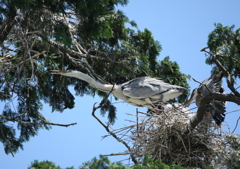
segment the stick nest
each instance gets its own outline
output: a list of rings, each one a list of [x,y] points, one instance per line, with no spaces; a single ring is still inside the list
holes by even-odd
[[[138,112],[137,115],[137,119],[134,125],[128,126],[114,131],[124,140],[133,145],[129,153],[135,157],[140,163],[143,159],[145,154],[148,154],[151,158],[159,160],[167,164],[177,163],[185,167],[212,168],[220,168],[220,164],[224,164],[231,151],[225,147],[229,147],[224,134],[217,131],[217,129],[221,129],[212,122],[212,118],[206,114],[204,120],[192,131],[187,134],[188,126],[189,121],[195,114],[188,109],[177,103],[173,104],[167,104],[162,107],[162,112],[158,115],[154,114],[149,117],[149,114]]]

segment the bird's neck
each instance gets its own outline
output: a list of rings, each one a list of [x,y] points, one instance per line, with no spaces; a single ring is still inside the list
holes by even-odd
[[[111,91],[114,88],[112,87],[116,88],[111,84],[104,84],[100,83],[91,77],[81,72],[79,72],[72,74],[71,77],[75,77],[84,81],[88,83],[93,87],[99,90],[107,93]]]
[[[106,93],[110,93],[111,91],[111,95],[112,94],[116,97],[121,99],[127,102],[128,102],[128,98],[125,96],[123,94],[121,87],[121,85],[104,84],[100,83],[91,77],[83,73],[79,72],[69,75],[70,77],[74,77],[82,80],[88,83],[93,87],[98,90],[102,91]]]

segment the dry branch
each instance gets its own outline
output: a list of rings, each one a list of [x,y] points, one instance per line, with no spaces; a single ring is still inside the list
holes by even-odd
[[[42,120],[43,121],[35,122],[23,121],[16,118],[9,118],[5,116],[1,115],[0,114],[0,118],[2,118],[6,120],[14,122],[18,122],[25,125],[29,124],[36,125],[42,125],[40,124],[47,125],[51,125],[64,127],[68,127],[72,125],[76,125],[77,123],[66,124],[62,124],[52,123]],[[5,122],[0,122],[3,123]]]
[[[115,134],[111,131],[110,132],[109,126],[105,125],[95,114],[95,111],[103,106],[104,106],[104,105],[106,102],[104,104],[97,107],[95,107],[96,102],[93,107],[92,115],[105,129],[105,130],[119,142],[120,142],[127,148],[130,153],[131,151],[131,149],[129,145]],[[130,155],[132,160],[136,165],[137,161],[133,154]],[[113,86],[107,97],[104,99],[107,99],[111,93],[114,88],[114,84]]]

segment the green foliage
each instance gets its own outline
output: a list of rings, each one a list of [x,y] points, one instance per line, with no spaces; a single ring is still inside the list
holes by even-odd
[[[170,61],[170,57],[168,56],[161,61],[160,60],[156,66],[156,76],[162,78],[164,81],[169,83],[172,84],[184,87],[188,89],[190,88],[190,87],[187,82],[187,78],[188,80],[190,79],[190,75],[187,75],[180,72],[180,70],[179,65],[175,62]],[[187,97],[187,93],[182,95],[178,98],[173,100],[184,103]]]
[[[15,138],[16,130],[14,128],[4,124],[5,123],[0,123],[1,131],[5,131],[3,132],[1,132],[0,137],[0,141],[3,143],[5,152],[7,153],[5,154],[12,153],[16,153],[20,147],[22,150],[23,148],[22,142],[24,142],[20,140]]]
[[[58,21],[54,26],[54,33],[53,37],[55,37],[57,42],[59,42],[66,45],[68,47],[70,47],[72,42],[70,33],[69,32],[68,27],[62,22]]]
[[[34,160],[34,162],[32,162],[30,167],[27,168],[30,169],[61,169],[60,166],[56,166],[53,162],[49,161],[45,160],[47,161],[38,162],[38,160]]]
[[[148,60],[144,60],[149,63],[149,66],[150,70],[154,72],[156,69],[156,63],[157,65],[156,59],[159,54],[159,53],[162,49],[160,44],[157,40],[156,42],[152,36],[152,33],[147,29],[146,28],[143,32],[139,31],[138,31],[136,35],[133,31],[132,34],[131,43],[133,43],[136,48],[137,46],[138,52],[139,50],[143,58],[147,59]]]
[[[239,56],[240,58],[240,28],[236,30],[234,30],[235,26],[234,25],[229,27],[227,26],[223,26],[222,24],[218,23],[219,24],[214,24],[215,28],[209,35],[208,37],[208,41],[207,43],[210,50],[213,54],[217,54],[222,55],[217,57],[217,58],[221,63],[231,74],[235,75],[235,79],[239,75],[240,71]],[[210,65],[215,65],[212,59],[213,55],[207,55],[206,63]]]
[[[180,166],[180,165],[173,164],[169,166],[157,160],[154,161],[146,155],[144,158],[143,163],[144,164],[139,164],[139,163],[135,165],[130,167],[126,165],[124,165],[120,162],[113,162],[113,163],[105,156],[101,155],[100,154],[99,159],[95,157],[91,161],[83,163],[79,168],[80,169],[185,169],[185,168]],[[52,162],[50,161],[46,161],[38,162],[38,160],[34,160],[34,162],[32,162],[30,167],[27,168],[32,169],[61,169],[61,167],[57,166]],[[74,169],[74,167],[69,167],[71,168],[65,168],[68,169]]]
[[[188,87],[186,80],[187,76],[180,73],[177,63],[166,60],[158,63],[156,59],[161,50],[161,46],[159,42],[154,39],[152,34],[147,28],[143,31],[137,30],[137,24],[133,21],[129,21],[128,17],[121,11],[114,9],[118,5],[125,5],[129,2],[126,0],[90,0],[92,1],[81,0],[2,0],[0,6],[0,42],[1,46],[0,65],[0,101],[9,101],[2,110],[4,117],[0,117],[0,124],[3,132],[0,131],[0,140],[4,145],[5,153],[14,153],[20,148],[22,148],[22,143],[30,140],[31,137],[36,136],[40,129],[50,129],[50,126],[41,122],[48,122],[41,113],[42,103],[49,104],[53,111],[57,111],[62,112],[66,109],[73,109],[75,102],[74,97],[69,90],[69,86],[74,86],[74,91],[77,96],[91,95],[91,96],[98,95],[104,99],[107,95],[95,90],[86,83],[75,78],[56,76],[50,75],[50,70],[62,70],[71,69],[78,70],[90,75],[96,79],[104,79],[103,82],[114,84],[121,84],[135,77],[146,76],[161,77],[168,82],[186,87]],[[108,114],[108,118],[111,125],[116,120],[116,108],[107,100],[106,104],[100,110],[102,115]],[[129,28],[125,27],[128,22],[134,27]],[[17,125],[12,125],[8,123],[10,121],[16,122]],[[14,102],[15,106],[9,106]],[[106,103],[104,100],[99,104]]]
[[[100,110],[101,115],[103,116],[107,113],[105,112],[108,112],[108,116],[109,122],[110,124],[114,124],[116,119],[116,107],[112,105],[110,101],[107,99],[103,99],[100,104],[100,106],[102,106]]]
[[[143,158],[143,162],[144,163],[140,164],[139,163],[131,168],[136,169],[184,169],[184,167],[182,167],[179,165],[173,164],[169,166],[158,160],[154,160],[148,157],[148,155],[145,155],[144,160]]]
[[[100,155],[98,160],[96,157],[91,160],[91,161],[83,163],[83,165],[78,168],[81,169],[129,169],[129,167],[125,166],[121,163],[119,162],[113,163],[112,164],[108,158],[102,155]]]

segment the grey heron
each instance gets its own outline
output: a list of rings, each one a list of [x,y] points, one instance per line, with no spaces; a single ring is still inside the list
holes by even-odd
[[[82,80],[86,82],[91,86],[98,90],[108,93],[110,92],[116,97],[123,100],[128,103],[135,106],[140,107],[146,107],[152,110],[156,110],[155,109],[154,103],[157,103],[163,101],[167,101],[175,98],[186,92],[187,90],[186,88],[166,83],[160,79],[148,77],[142,77],[136,78],[122,84],[118,85],[107,84],[103,84],[95,80],[91,77],[79,71],[71,70],[64,71],[56,70],[52,70],[52,74],[56,74],[70,77],[74,77]]]
[[[187,104],[188,106],[192,101],[196,100],[196,104],[199,108],[201,100],[201,99],[208,95],[212,92],[213,93],[224,93],[224,89],[222,86],[222,80],[223,74],[220,70],[220,72],[212,75],[208,78],[203,81],[199,86],[193,90],[190,98]],[[225,103],[215,100],[213,100],[208,104],[207,113],[208,111],[216,123],[218,125],[219,125],[223,122],[225,118],[225,113],[224,115],[225,109]]]

